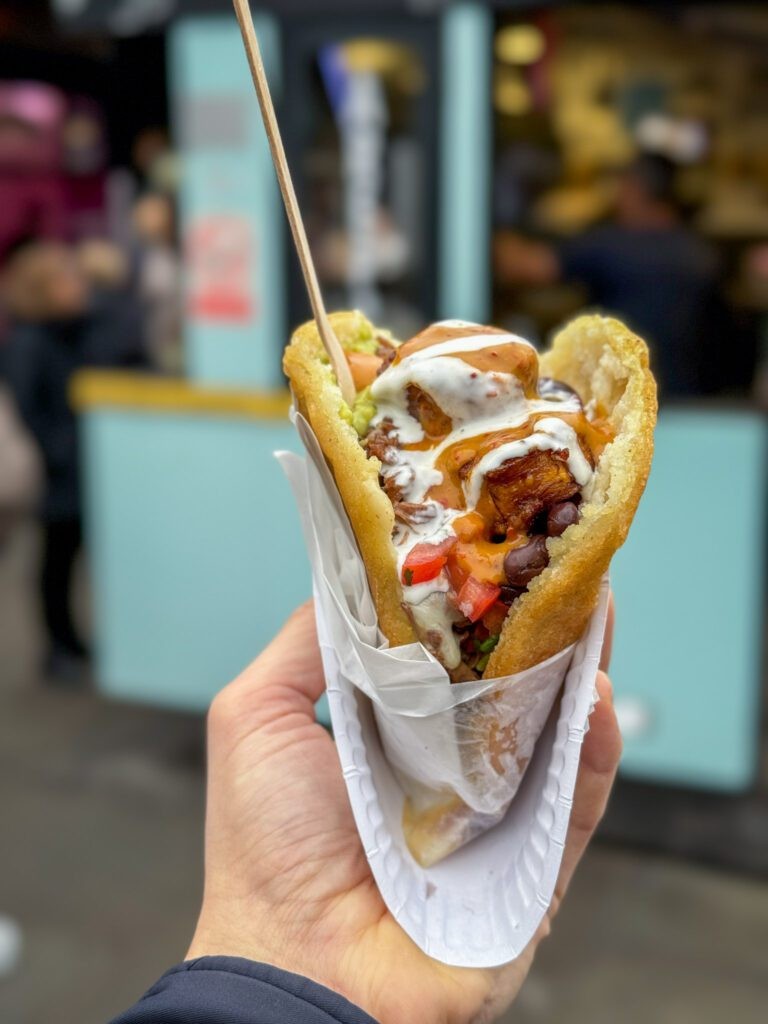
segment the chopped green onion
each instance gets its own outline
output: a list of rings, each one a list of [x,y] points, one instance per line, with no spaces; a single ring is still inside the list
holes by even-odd
[[[490,654],[498,643],[499,639],[499,634],[496,635],[492,635],[482,642],[478,644],[476,642],[476,647],[478,651],[484,654]]]
[[[478,661],[475,666],[475,669],[479,672],[483,672],[487,666],[490,658],[490,652],[483,655]]]

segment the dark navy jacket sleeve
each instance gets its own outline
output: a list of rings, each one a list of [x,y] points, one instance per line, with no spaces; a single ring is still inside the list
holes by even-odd
[[[137,1004],[114,1020],[111,1024],[377,1024],[370,1016],[338,994],[308,979],[268,965],[234,957],[214,956],[187,961],[169,970],[142,998]]]

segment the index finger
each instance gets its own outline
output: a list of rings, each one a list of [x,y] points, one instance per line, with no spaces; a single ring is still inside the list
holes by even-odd
[[[622,740],[613,706],[611,683],[602,670],[597,677],[596,684],[600,699],[589,720],[589,730],[584,739],[569,826],[554,901],[555,910],[564,895],[576,868],[605,810],[620,760]]]

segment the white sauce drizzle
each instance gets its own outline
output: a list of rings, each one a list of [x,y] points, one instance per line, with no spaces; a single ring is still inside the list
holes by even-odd
[[[522,457],[533,450],[568,450],[568,469],[581,488],[592,479],[592,470],[573,428],[558,416],[582,410],[578,397],[562,393],[556,397],[527,399],[517,375],[500,371],[480,371],[454,355],[518,343],[533,348],[530,343],[512,333],[473,334],[479,325],[451,319],[435,326],[466,329],[465,337],[450,338],[420,349],[383,371],[370,388],[378,410],[371,422],[372,430],[388,420],[392,425],[389,435],[401,445],[420,442],[426,436],[418,419],[409,413],[407,387],[414,384],[425,392],[451,420],[453,429],[441,443],[424,451],[391,448],[380,472],[399,486],[404,501],[424,503],[430,488],[442,482],[442,473],[435,467],[443,450],[461,441],[524,425],[532,415],[550,413],[536,423],[534,432],[528,437],[501,445],[483,456],[463,484],[466,510],[447,509],[433,501],[435,514],[414,523],[397,523],[393,536],[401,578],[406,556],[417,542],[436,544],[454,535],[452,521],[477,507],[486,474],[510,459]],[[462,657],[452,626],[459,616],[445,597],[452,587],[444,570],[431,581],[403,587],[404,598],[422,635],[428,631],[441,642],[432,645],[434,652],[449,669],[457,667]]]
[[[483,350],[513,343],[522,344],[530,348],[535,348],[530,342],[516,335],[501,333],[490,333],[486,332],[474,335],[466,335],[450,338],[416,350],[403,360],[399,365],[405,365],[431,359],[437,356],[466,353]],[[470,327],[474,325],[464,325]]]
[[[569,471],[581,488],[591,480],[592,469],[581,448],[576,434],[571,425],[560,419],[554,418],[547,418],[538,421],[535,430],[529,437],[498,446],[484,455],[475,466],[463,488],[468,508],[474,508],[479,501],[484,480],[486,475],[511,459],[522,457],[532,450],[567,450]]]

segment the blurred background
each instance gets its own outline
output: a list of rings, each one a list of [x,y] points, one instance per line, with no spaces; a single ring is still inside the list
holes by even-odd
[[[330,307],[357,306],[404,338],[438,316],[494,321],[544,344],[555,326],[586,306],[619,314],[650,341],[662,396],[656,462],[631,537],[613,565],[619,617],[612,671],[626,747],[621,776],[600,833],[509,1022],[750,1024],[764,1020],[768,983],[768,774],[765,719],[766,413],[768,406],[768,9],[762,4],[449,3],[438,0],[273,0],[255,11],[291,165]],[[234,18],[227,0],[0,0],[0,882],[0,1018],[9,1024],[99,1024],[129,1004],[187,949],[202,884],[203,711],[214,693],[254,656],[311,587],[296,512],[270,453],[295,446],[279,358],[290,328],[308,315]]]

